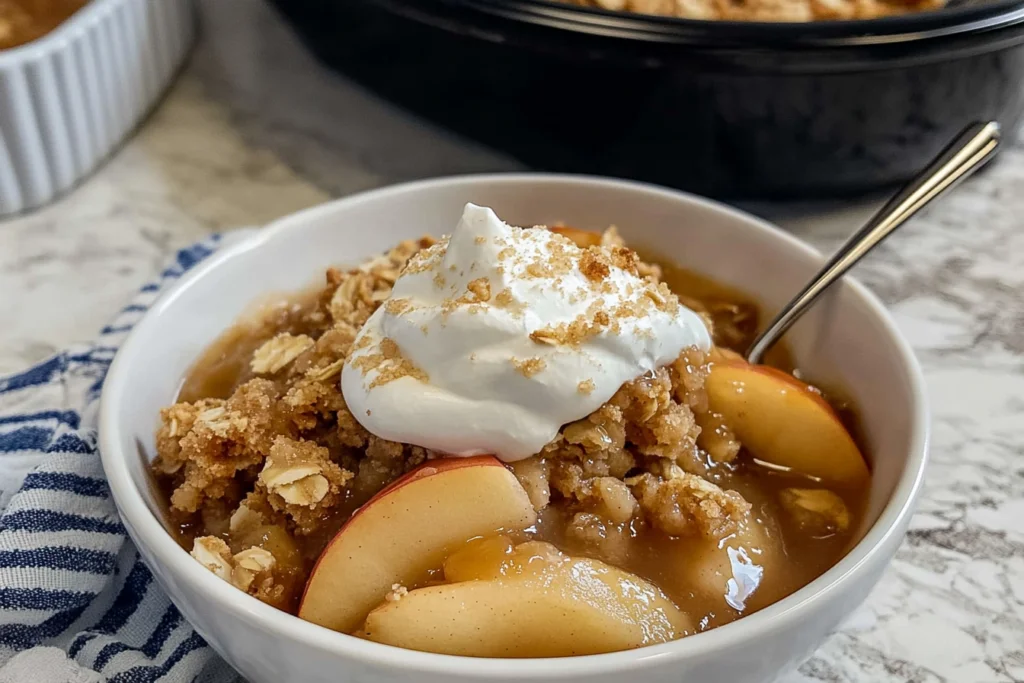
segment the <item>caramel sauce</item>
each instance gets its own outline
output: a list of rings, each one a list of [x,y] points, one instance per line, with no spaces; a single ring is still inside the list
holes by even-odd
[[[280,331],[289,331],[295,334],[303,334],[309,331],[301,325],[303,314],[313,309],[320,290],[319,287],[298,295],[280,296],[269,298],[255,306],[210,345],[197,360],[181,385],[176,401],[192,402],[204,398],[228,398],[236,388],[254,377],[249,364],[253,354],[264,342],[272,338]]]
[[[16,47],[37,39],[52,31],[86,4],[89,0],[0,0],[0,50]]]
[[[543,540],[572,555],[595,558],[634,573],[656,585],[693,619],[698,632],[723,625],[778,601],[820,576],[844,555],[866,507],[867,489],[846,490],[831,488],[844,500],[851,517],[850,529],[843,533],[815,535],[801,529],[779,504],[779,492],[788,487],[820,488],[813,478],[760,464],[743,451],[734,463],[709,466],[706,478],[723,488],[736,490],[753,505],[754,517],[764,528],[763,536],[754,543],[743,543],[741,557],[750,561],[721,565],[729,539],[717,543],[700,538],[674,538],[634,520],[625,528],[611,529],[622,539],[622,551],[613,558],[601,555],[565,532],[573,511],[555,501],[544,509],[537,524],[523,533],[513,534],[516,541]],[[248,363],[255,349],[279,332],[305,333],[298,321],[316,305],[315,291],[268,301],[227,331],[200,357],[183,382],[177,401],[192,401],[205,397],[225,398],[253,376]],[[761,318],[755,301],[743,293],[692,272],[662,263],[663,279],[687,306],[712,317],[717,345],[742,353],[754,338]],[[342,524],[370,496],[353,490],[346,504],[315,535],[294,538],[303,559],[295,572],[307,571]],[[768,364],[792,372],[792,358],[781,343],[767,355]],[[195,519],[179,527],[178,540],[187,549],[202,528]],[[731,578],[738,585],[747,581],[757,589],[740,601],[728,582]],[[694,566],[705,557],[719,557],[717,568],[696,576]],[[838,405],[837,410],[857,437],[856,416],[846,405]],[[410,589],[438,583],[444,577],[439,567]]]

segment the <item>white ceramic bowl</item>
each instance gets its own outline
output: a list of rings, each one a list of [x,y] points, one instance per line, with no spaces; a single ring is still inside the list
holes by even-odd
[[[53,31],[30,43],[0,52],[0,216],[42,206],[92,171],[137,125],[166,88],[185,57],[195,35],[192,0],[93,0]]]
[[[559,221],[597,230],[616,223],[630,242],[656,250],[665,257],[757,296],[767,311],[779,307],[821,264],[819,254],[761,220],[708,201],[647,185],[585,177],[541,175],[463,176],[407,184],[335,201],[280,220],[253,238],[210,257],[153,307],[137,327],[114,360],[103,393],[100,436],[103,463],[125,525],[151,569],[183,613],[212,646],[254,683],[353,681],[363,682],[550,681],[665,683],[670,681],[748,683],[769,680],[803,660],[862,601],[887,565],[904,534],[925,465],[928,427],[923,382],[913,354],[878,301],[862,286],[848,281],[794,328],[789,339],[798,364],[817,381],[842,387],[859,406],[874,473],[866,522],[852,551],[826,574],[784,600],[727,626],[671,643],[626,652],[562,659],[506,660],[461,658],[402,650],[335,633],[273,609],[236,590],[196,563],[168,534],[161,520],[161,503],[147,484],[146,467],[153,454],[158,409],[172,401],[184,373],[204,348],[262,295],[306,288],[331,264],[355,264],[402,239],[450,231],[467,201],[493,207],[504,220],[522,225]]]

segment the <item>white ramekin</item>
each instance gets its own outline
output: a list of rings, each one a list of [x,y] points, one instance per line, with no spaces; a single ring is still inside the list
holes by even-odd
[[[168,532],[160,512],[166,505],[149,484],[148,466],[154,452],[159,409],[172,402],[184,374],[203,349],[255,302],[317,283],[328,266],[359,263],[405,238],[451,231],[467,201],[493,207],[508,222],[524,225],[561,221],[590,230],[616,224],[631,243],[754,295],[767,310],[776,310],[822,265],[822,258],[806,245],[753,216],[687,194],[632,182],[577,176],[514,174],[445,178],[402,185],[341,199],[283,218],[251,238],[223,249],[195,268],[148,310],[118,353],[105,380],[100,412],[100,449],[110,488],[125,526],[159,583],[200,634],[252,683],[480,683],[765,683],[805,659],[872,589],[902,540],[927,462],[928,422],[924,382],[914,355],[879,301],[857,282],[845,281],[793,327],[786,340],[801,369],[826,386],[840,386],[858,407],[873,475],[866,514],[850,552],[819,578],[777,603],[725,626],[673,642],[625,652],[558,659],[474,659],[403,650],[336,633],[277,610],[233,588],[191,558]]]
[[[21,47],[0,51],[0,215],[15,213],[44,205],[88,174],[130,133],[158,99],[181,64],[195,36],[195,17],[191,0],[94,0],[50,33]]]

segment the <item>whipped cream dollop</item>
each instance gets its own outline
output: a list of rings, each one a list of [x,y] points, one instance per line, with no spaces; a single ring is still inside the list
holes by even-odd
[[[580,248],[565,237],[544,229],[523,229],[506,225],[490,209],[468,204],[453,234],[413,257],[395,283],[391,296],[375,311],[358,334],[341,376],[343,395],[352,414],[368,431],[383,438],[460,456],[492,454],[508,463],[534,455],[556,436],[562,425],[585,417],[606,402],[625,383],[675,360],[686,347],[710,348],[710,334],[699,316],[681,304],[668,289],[637,276],[635,255],[625,248]]]

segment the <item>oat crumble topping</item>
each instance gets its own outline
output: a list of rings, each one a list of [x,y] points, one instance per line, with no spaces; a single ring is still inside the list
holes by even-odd
[[[705,20],[809,22],[809,21],[867,19],[923,11],[942,7],[946,4],[945,0],[909,0],[905,2],[893,2],[889,0],[748,0],[744,2],[725,0],[562,0],[568,4],[596,7],[614,11],[622,11]]]
[[[252,371],[257,374],[274,374],[286,366],[314,345],[314,341],[306,335],[294,335],[283,333],[264,343],[254,354],[251,363]]]
[[[354,350],[357,331],[388,296],[399,272],[425,272],[440,264],[445,239],[403,242],[388,254],[351,271],[329,270],[323,290],[293,327],[281,330],[259,347],[251,366],[225,398],[202,398],[163,409],[155,470],[170,483],[172,515],[230,539],[230,545],[214,534],[196,538],[193,554],[214,572],[268,603],[293,605],[312,560],[296,548],[320,548],[352,510],[390,482],[436,455],[420,447],[383,440],[367,432],[350,413],[339,388],[338,371]],[[698,349],[689,349],[673,364],[628,383],[593,414],[567,425],[538,455],[510,465],[539,511],[556,504],[570,510],[565,532],[610,561],[627,546],[626,526],[644,523],[676,535],[717,537],[728,534],[751,510],[741,494],[720,487],[706,477],[740,447],[734,436],[712,426],[716,438],[701,438],[704,426],[713,425],[703,388],[708,359]],[[605,285],[612,266],[648,277],[643,300],[630,307],[595,308],[569,325],[537,330],[530,337],[539,344],[571,345],[656,307],[678,305],[653,266],[643,263],[609,230],[602,237],[603,250],[586,250],[581,263],[593,288]],[[362,372],[376,371],[375,386],[407,376],[426,382],[428,378],[405,358],[392,340],[382,339],[377,351],[354,361]],[[482,278],[471,283],[461,305],[513,306],[509,290],[492,293]],[[544,370],[539,358],[516,359],[517,370],[528,378]],[[595,390],[594,380],[584,380],[576,389],[583,394]],[[559,240],[555,251],[565,256],[571,243]],[[389,599],[401,599],[406,589],[396,586]],[[358,346],[367,348],[375,341],[364,336]],[[261,538],[275,539],[275,547],[254,541]],[[407,305],[399,298],[386,305],[397,308]],[[513,249],[504,248],[505,259],[516,257]]]
[[[412,301],[408,298],[390,298],[385,304],[385,308],[388,313],[392,315],[399,315],[409,310],[412,306]]]

